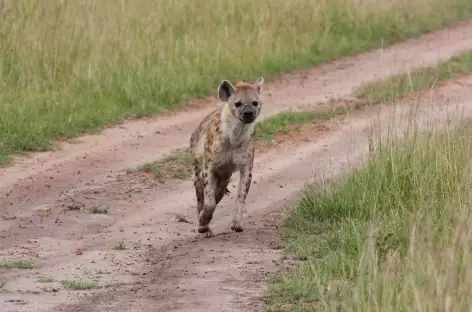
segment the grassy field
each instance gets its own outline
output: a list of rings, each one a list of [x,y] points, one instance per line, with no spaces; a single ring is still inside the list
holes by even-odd
[[[174,1],[153,0],[119,1],[113,0],[91,1],[69,1],[7,0],[0,3],[0,161],[6,163],[8,154],[51,149],[51,140],[70,137],[78,134],[97,130],[105,124],[117,122],[124,118],[138,117],[181,105],[187,100],[215,92],[217,85],[223,77],[233,81],[241,79],[250,80],[262,75],[266,77],[294,69],[305,67],[406,39],[472,16],[472,3],[468,0],[452,0],[448,2],[437,0],[367,0],[269,1],[190,0]]]
[[[443,132],[431,132],[419,137],[414,131],[400,139],[390,138],[377,148],[365,166],[336,181],[320,183],[309,188],[298,206],[291,212],[286,220],[286,249],[305,261],[295,269],[281,274],[272,283],[268,298],[268,311],[463,311],[470,309],[472,288],[472,216],[471,212],[472,196],[469,190],[472,183],[472,165],[470,155],[472,151],[471,121]]]

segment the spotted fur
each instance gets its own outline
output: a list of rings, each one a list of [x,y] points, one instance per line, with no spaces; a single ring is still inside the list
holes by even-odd
[[[255,144],[255,125],[262,108],[261,91],[264,79],[260,78],[253,84],[240,82],[234,86],[224,79],[218,88],[218,97],[224,103],[204,118],[191,136],[190,145],[194,161],[194,184],[197,202],[197,215],[199,223],[198,231],[209,237],[213,235],[209,225],[216,207],[225,195],[229,194],[227,187],[234,172],[239,171],[240,177],[237,196],[234,204],[231,230],[238,232],[243,231],[242,217],[246,199],[251,183]]]

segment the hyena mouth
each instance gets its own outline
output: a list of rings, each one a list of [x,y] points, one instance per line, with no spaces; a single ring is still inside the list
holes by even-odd
[[[253,117],[248,118],[250,117],[243,118],[245,117],[241,118],[240,121],[244,124],[249,124],[253,122],[254,122],[255,118]]]

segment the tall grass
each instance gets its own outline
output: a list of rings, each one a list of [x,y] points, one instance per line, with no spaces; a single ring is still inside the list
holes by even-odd
[[[364,167],[343,178],[332,186],[318,184],[308,191],[295,210],[286,221],[288,250],[308,260],[295,269],[280,276],[273,284],[269,298],[270,311],[469,311],[472,304],[472,195],[469,190],[472,184],[472,164],[470,157],[472,151],[471,122],[444,132],[432,132],[420,138],[414,131],[403,140],[391,139],[382,145]]]
[[[260,75],[269,76],[374,48],[439,28],[472,15],[472,3],[468,0],[380,0],[288,0],[233,1],[227,0],[101,0],[57,1],[35,0],[2,0],[0,6],[0,154],[49,149],[53,138],[63,138],[98,129],[104,124],[118,122],[121,118],[137,117],[182,105],[186,100],[213,92],[222,78],[251,80]]]

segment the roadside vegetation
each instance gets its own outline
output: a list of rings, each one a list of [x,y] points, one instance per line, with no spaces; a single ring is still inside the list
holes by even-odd
[[[470,308],[472,287],[471,277],[472,241],[472,196],[469,191],[472,180],[472,163],[469,156],[472,151],[472,121],[464,121],[455,127],[440,131],[433,130],[420,136],[414,127],[401,138],[390,137],[379,143],[364,166],[334,181],[323,181],[309,187],[297,207],[290,213],[285,222],[285,247],[286,251],[305,261],[293,269],[279,274],[272,282],[267,299],[267,311],[417,311],[431,311],[435,310],[462,311]]]
[[[19,0],[1,2],[0,14],[0,163],[8,163],[8,154],[46,150],[52,148],[52,140],[67,138],[86,132],[96,131],[106,124],[116,123],[125,118],[139,117],[183,105],[185,101],[211,93],[223,77],[234,81],[240,79],[251,80],[260,75],[270,76],[368,50],[410,38],[472,16],[472,3],[468,0],[452,0],[447,2],[439,0],[383,0],[379,1],[323,0],[314,2],[302,0],[231,1],[227,0],[183,1],[144,0],[134,1],[40,1]]]

